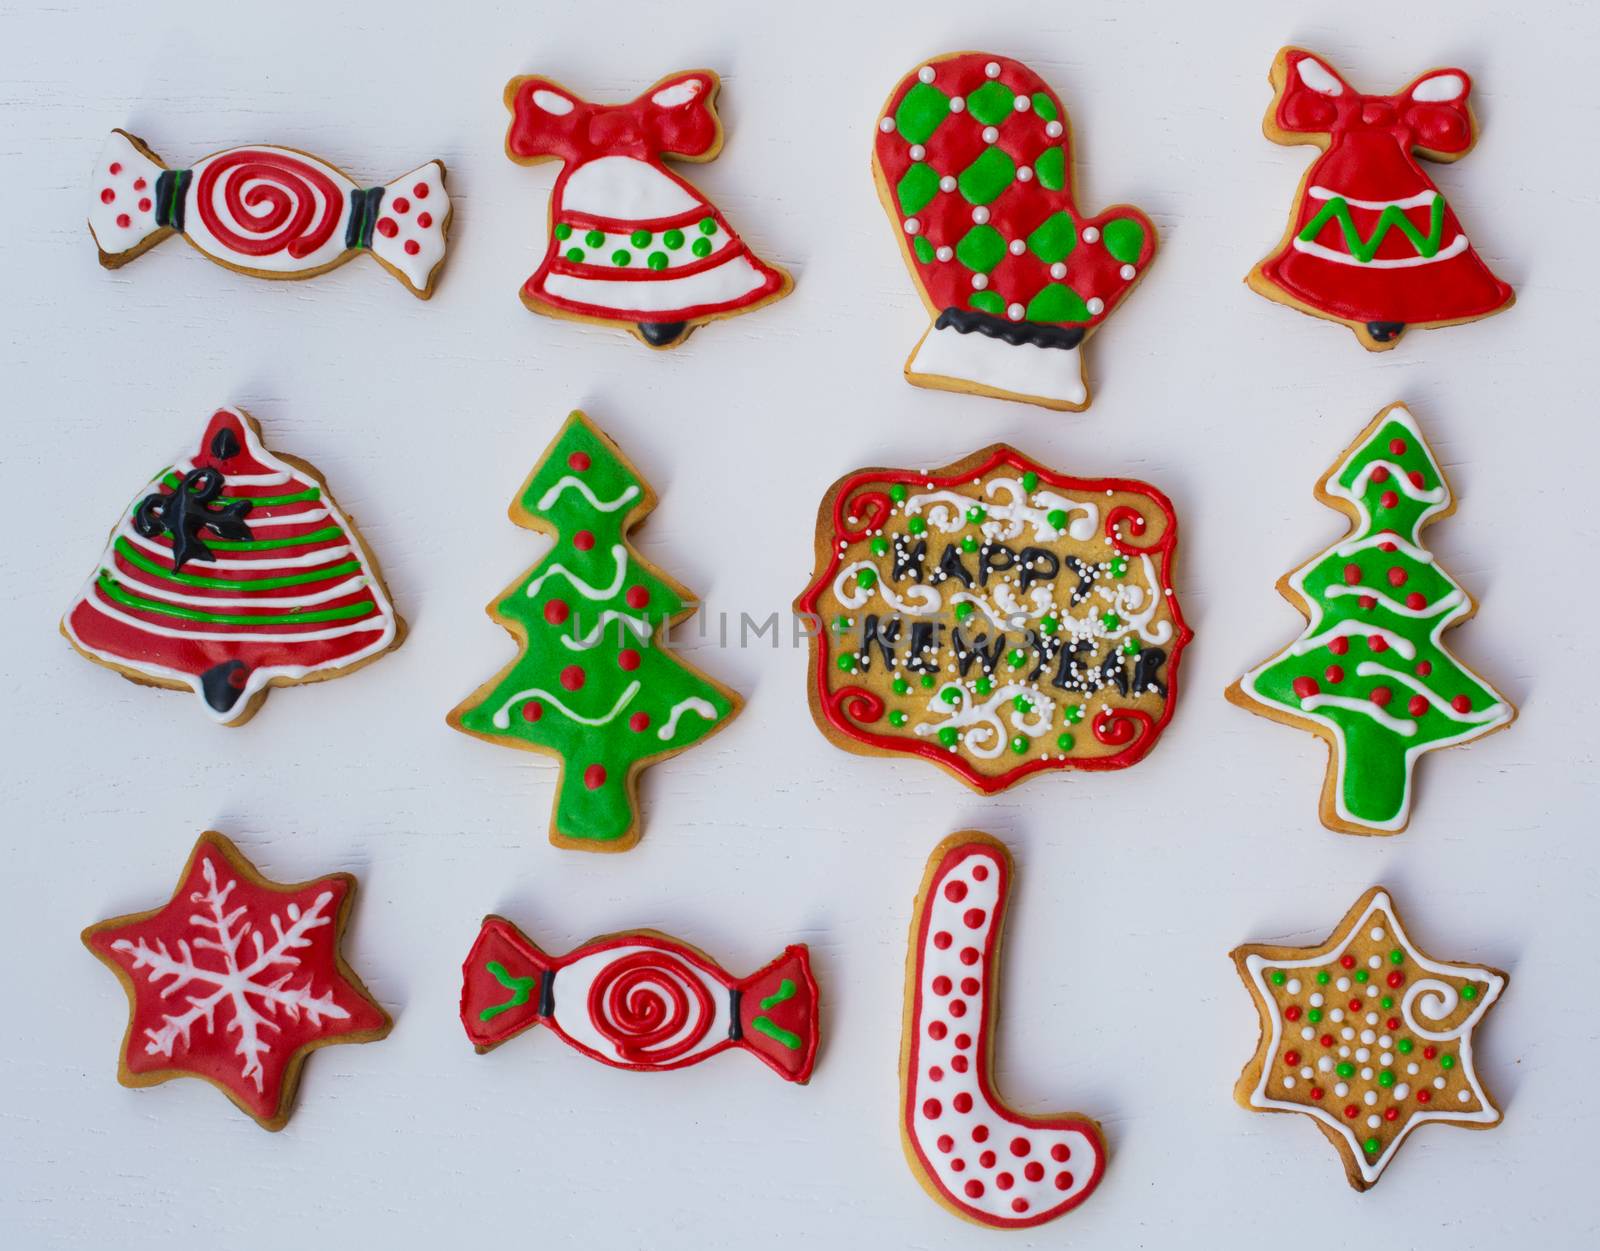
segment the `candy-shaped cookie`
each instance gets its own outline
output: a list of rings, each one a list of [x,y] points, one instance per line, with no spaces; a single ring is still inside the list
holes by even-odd
[[[525,166],[552,160],[562,163],[549,202],[547,252],[537,271],[525,282],[520,296],[529,310],[549,316],[623,327],[651,348],[677,347],[699,325],[753,310],[783,297],[793,287],[789,273],[758,258],[733,230],[724,216],[695,186],[665,166],[664,157],[687,162],[710,162],[720,153],[724,134],[714,105],[721,81],[709,69],[670,74],[625,105],[592,104],[549,78],[526,75],[509,81],[503,97],[512,117],[504,145],[509,158]]]
[[[564,766],[549,826],[551,843],[576,850],[621,851],[632,847],[643,833],[635,792],[642,768],[694,745],[722,728],[741,709],[740,697],[685,663],[662,638],[665,630],[691,615],[696,607],[688,591],[640,558],[628,540],[629,529],[655,507],[655,493],[612,441],[580,412],[573,413],[514,498],[509,511],[516,525],[554,535],[557,543],[533,569],[505,590],[487,611],[518,640],[522,654],[450,712],[449,725],[487,741],[558,757]]]
[[[1261,1031],[1257,1049],[1235,1086],[1235,1098],[1246,1109],[1309,1114],[1341,1154],[1350,1184],[1361,1192],[1375,1185],[1411,1131],[1431,1121],[1484,1130],[1502,1120],[1474,1066],[1473,1033],[1507,985],[1507,975],[1496,968],[1435,961],[1409,941],[1388,891],[1373,886],[1357,902],[1323,945],[1302,948],[1262,944],[1241,945],[1230,954],[1260,1013]]]
[[[900,1069],[902,1144],[914,1175],[939,1203],[965,1219],[994,1228],[1013,1229],[1039,1225],[1077,1206],[1095,1190],[1103,1174],[1106,1151],[1098,1122],[1076,1113],[1027,1116],[1008,1108],[995,1092],[993,1078],[1001,932],[1014,867],[1008,851],[999,841],[974,830],[945,838],[930,855],[916,901],[910,935]]]
[[[84,945],[116,973],[129,998],[129,1021],[119,1066],[119,1082],[130,1087],[149,1087],[182,1075],[206,1079],[267,1130],[281,1130],[289,1118],[304,1060],[311,1051],[327,1045],[375,1041],[388,1035],[392,1022],[343,959],[340,944],[354,898],[355,878],[344,872],[289,886],[269,881],[222,834],[207,831],[197,842],[170,901],[156,910],[102,921],[83,930]]]
[[[895,86],[878,117],[873,156],[874,180],[909,271],[933,322],[905,364],[905,376],[913,385],[1019,400],[1059,410],[1083,410],[1090,400],[1080,347],[1139,281],[1157,250],[1156,230],[1147,215],[1130,205],[1116,205],[1090,217],[1077,210],[1068,114],[1046,81],[1022,62],[986,53],[962,51],[930,59],[909,73]]]
[[[1410,411],[1397,403],[1379,413],[1316,486],[1317,499],[1347,515],[1352,527],[1344,537],[1280,580],[1277,590],[1306,616],[1308,625],[1297,640],[1247,673],[1227,690],[1229,701],[1261,715],[1317,733],[1329,743],[1329,762],[1319,808],[1327,828],[1355,834],[1398,834],[1410,820],[1415,763],[1428,751],[1472,741],[1512,723],[1516,708],[1447,650],[1441,635],[1476,612],[1476,604],[1423,546],[1422,529],[1454,511],[1455,499],[1439,464]]]
[[[263,145],[229,149],[206,156],[189,169],[168,169],[140,138],[114,129],[97,161],[91,181],[89,224],[105,268],[118,269],[173,234],[180,234],[210,260],[236,271],[273,280],[315,277],[367,251],[418,297],[428,299],[445,256],[451,212],[443,163],[434,160],[382,186],[364,187],[326,161],[292,149]]]
[[[1441,327],[1479,319],[1510,307],[1515,295],[1477,255],[1454,212],[1415,158],[1452,162],[1466,155],[1477,141],[1477,122],[1467,101],[1472,79],[1460,68],[1430,70],[1393,95],[1362,95],[1316,54],[1292,47],[1279,51],[1269,76],[1275,90],[1262,127],[1275,144],[1315,146],[1323,150],[1301,180],[1285,234],[1276,249],[1247,275],[1250,287],[1268,299],[1348,326],[1368,351],[1392,349],[1407,327]]]
[[[206,712],[218,723],[238,726],[256,714],[269,688],[341,677],[399,645],[405,633],[369,551],[309,464],[265,449],[256,422],[239,409],[223,408],[211,415],[195,448],[174,458],[123,511],[95,570],[61,621],[61,631],[79,652],[139,683],[195,692]]]
[[[644,1072],[681,1069],[732,1048],[748,1052],[789,1082],[808,1082],[819,1042],[818,995],[805,944],[792,945],[766,967],[745,978],[734,978],[696,947],[651,930],[635,930],[596,938],[561,957],[549,956],[504,917],[487,916],[464,966],[460,1020],[480,1054],[539,1024],[582,1053],[607,1065]]]
[[[838,746],[863,754],[909,754],[940,764],[976,790],[992,794],[1043,770],[1123,768],[1146,756],[1172,716],[1181,654],[1190,639],[1172,584],[1178,525],[1167,497],[1142,481],[1061,475],[1006,445],[992,445],[938,470],[863,469],[830,486],[818,510],[814,580],[794,605],[812,634],[808,695],[816,725]]]

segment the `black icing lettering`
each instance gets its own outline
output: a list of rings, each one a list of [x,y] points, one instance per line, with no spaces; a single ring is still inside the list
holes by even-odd
[[[927,540],[919,539],[913,544],[904,539],[896,539],[894,546],[894,558],[892,580],[900,582],[910,578],[919,583],[924,581],[923,564],[927,549]]]
[[[974,661],[981,661],[984,673],[993,673],[1006,646],[1006,634],[1002,632],[992,638],[986,631],[969,640],[964,637],[960,630],[956,629],[953,635],[959,674],[966,677]]]
[[[897,614],[882,620],[876,613],[864,617],[862,642],[859,650],[863,670],[870,668],[870,652],[873,645],[877,645],[885,665],[892,668],[895,661],[894,648],[899,639],[901,630],[901,619]]]
[[[1151,692],[1155,693],[1163,699],[1167,697],[1168,691],[1166,684],[1158,678],[1158,673],[1168,657],[1164,649],[1153,647],[1147,647],[1138,654],[1134,665],[1132,681],[1132,692],[1136,696]]]
[[[1044,548],[1032,546],[1023,549],[1019,558],[1021,569],[1019,576],[1019,588],[1025,592],[1035,581],[1049,582],[1054,579],[1060,570],[1060,559],[1056,554]]]
[[[952,543],[946,546],[939,562],[939,570],[949,578],[954,578],[962,582],[969,590],[973,584],[973,576],[963,564],[958,546]]]
[[[1002,572],[1013,568],[1017,561],[1016,554],[1003,544],[985,544],[979,549],[978,572],[979,585],[987,586],[991,572]],[[999,559],[1003,554],[1004,560]]]

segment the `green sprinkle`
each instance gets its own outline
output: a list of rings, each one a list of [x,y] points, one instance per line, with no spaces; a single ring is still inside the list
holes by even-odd
[[[1375,1137],[1369,1137],[1363,1145],[1365,1153],[1369,1155],[1376,1155],[1381,1148],[1380,1140]]]
[[[1355,1066],[1349,1062],[1342,1062],[1336,1066],[1336,1073],[1342,1078],[1349,1078],[1355,1074]]]
[[[1120,555],[1115,557],[1110,561],[1109,568],[1110,573],[1115,577],[1120,578],[1126,575],[1129,566],[1126,558]]]
[[[685,240],[682,230],[672,229],[665,232],[662,237],[663,244],[670,250],[676,250],[682,247]]]
[[[643,248],[649,245],[653,237],[650,231],[642,229],[638,229],[631,233],[630,240],[633,245],[638,248]]]
[[[845,616],[841,615],[835,618],[834,627],[837,632],[842,633],[848,630],[853,623],[851,619]]]
[[[1270,979],[1273,985],[1278,986],[1284,985],[1287,979],[1285,973],[1280,970],[1275,970],[1271,975]]]
[[[1054,529],[1059,531],[1065,529],[1068,515],[1064,509],[1053,509],[1048,512],[1046,519],[1048,524]]]
[[[1354,974],[1354,980],[1358,983],[1364,984],[1370,980],[1370,976],[1365,969],[1358,969]]]
[[[555,226],[553,233],[557,240],[565,240],[571,236],[572,232],[572,228],[570,224],[566,223],[560,223]]]
[[[1059,629],[1059,620],[1053,615],[1047,616],[1040,621],[1040,628],[1041,632],[1048,635],[1053,634]]]
[[[574,263],[580,263],[584,260],[585,254],[584,249],[575,246],[568,249],[565,254],[566,259]]]
[[[661,271],[668,267],[669,259],[666,253],[658,251],[651,252],[647,258],[647,264],[650,269],[657,271]]]
[[[1122,646],[1123,652],[1130,655],[1137,655],[1142,649],[1141,645],[1138,639],[1129,636],[1124,642]]]
[[[1029,745],[1029,740],[1024,736],[1018,735],[1012,739],[1010,745],[1013,752],[1020,755],[1027,752]]]
[[[1086,713],[1086,705],[1080,704],[1064,709],[1064,719],[1070,724],[1075,724],[1079,723],[1083,720]]]
[[[881,556],[886,555],[888,551],[888,542],[881,536],[877,536],[872,539],[869,546],[874,555]]]
[[[975,691],[980,695],[988,695],[993,689],[993,681],[987,677],[983,677],[978,679],[974,684]]]
[[[1460,997],[1464,1000],[1469,1002],[1473,1000],[1477,997],[1477,988],[1474,984],[1466,983],[1460,989]]]
[[[1378,1083],[1381,1087],[1388,1088],[1394,1086],[1397,1080],[1394,1072],[1390,1069],[1383,1069],[1379,1074],[1377,1079]]]
[[[599,230],[589,230],[585,236],[585,241],[588,246],[592,248],[598,248],[603,246],[605,242],[605,234]]]
[[[890,487],[889,494],[891,500],[897,503],[902,502],[907,498],[907,490],[905,486],[901,484],[895,484]]]
[[[877,578],[876,572],[871,569],[862,569],[858,571],[857,577],[858,585],[862,588],[870,588],[875,585]]]
[[[967,509],[966,518],[970,524],[977,525],[985,521],[987,517],[987,513],[985,509],[978,506]]]
[[[1019,648],[1013,650],[1008,656],[1008,664],[1013,668],[1022,668],[1026,662],[1027,656],[1023,649]]]
[[[926,529],[926,523],[924,519],[920,517],[913,517],[909,519],[907,527],[909,532],[913,535],[921,535]]]
[[[910,689],[909,683],[904,678],[895,678],[892,684],[892,688],[895,694],[902,695],[909,693]]]
[[[977,541],[971,534],[963,537],[961,544],[963,551],[970,553],[975,552],[978,547]]]
[[[1406,1038],[1401,1038],[1396,1045],[1396,1049],[1400,1054],[1405,1055],[1411,1054],[1415,1045],[1412,1039]]]
[[[1114,630],[1120,627],[1121,622],[1119,616],[1114,613],[1107,612],[1101,616],[1101,624],[1107,630]]]
[[[1070,752],[1074,745],[1074,737],[1069,733],[1061,733],[1056,740],[1056,744],[1061,751],[1066,752]]]
[[[956,605],[954,612],[955,617],[957,621],[964,621],[974,610],[974,605],[970,602],[965,601]]]
[[[951,686],[945,688],[940,694],[940,698],[945,702],[951,704],[958,702],[961,694],[960,688],[955,686]]]
[[[1400,949],[1394,949],[1389,954],[1389,960],[1391,964],[1398,966],[1404,963],[1405,957],[1404,951]]]
[[[890,711],[888,719],[891,725],[898,727],[904,725],[908,719],[905,712],[898,710]]]
[[[1319,1008],[1310,1008],[1307,1013],[1307,1020],[1313,1024],[1320,1022],[1323,1018],[1323,1011]]]
[[[698,229],[704,235],[711,235],[716,233],[717,227],[716,221],[713,217],[707,216],[698,223]]]
[[[947,727],[940,730],[938,736],[941,744],[947,748],[954,747],[957,743],[959,737],[957,731],[953,728]]]
[[[693,254],[697,257],[703,258],[710,255],[712,249],[712,245],[709,239],[703,238],[699,238],[692,243],[690,249]]]
[[[611,259],[614,265],[621,267],[627,266],[631,261],[632,258],[631,253],[624,249],[619,249],[613,252]]]
[[[1385,995],[1380,1000],[1380,1004],[1381,1008],[1387,1011],[1393,1008],[1394,1004],[1393,997]]]
[[[1327,985],[1331,979],[1330,975],[1325,969],[1317,974],[1316,980],[1319,985]]]
[[[920,679],[920,684],[925,689],[930,689],[935,685],[936,681],[935,677],[931,674],[923,674]]]
[[[1022,484],[1025,491],[1031,493],[1037,488],[1039,479],[1037,473],[1032,471],[1026,471],[1022,477]]]
[[[853,672],[857,666],[857,662],[855,656],[847,653],[839,656],[837,660],[837,667],[844,672]]]
[[[1013,701],[1013,706],[1017,712],[1025,714],[1031,711],[1033,707],[1032,702],[1022,695],[1017,695]]]
[[[1441,1067],[1446,1070],[1453,1069],[1456,1063],[1454,1055],[1449,1054],[1444,1054],[1439,1057],[1439,1063]]]

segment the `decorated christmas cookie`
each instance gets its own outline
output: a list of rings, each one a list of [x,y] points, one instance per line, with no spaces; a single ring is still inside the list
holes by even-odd
[[[1307,1113],[1340,1152],[1351,1185],[1362,1192],[1375,1185],[1407,1136],[1421,1124],[1440,1122],[1484,1130],[1502,1119],[1473,1065],[1473,1032],[1506,986],[1507,975],[1496,969],[1434,961],[1409,941],[1388,892],[1376,886],[1362,896],[1324,944],[1308,948],[1245,944],[1230,953],[1260,1012],[1261,1034],[1257,1050],[1235,1087],[1236,1100],[1248,1110]]]
[[[463,967],[461,1023],[480,1054],[541,1023],[581,1053],[605,1064],[644,1072],[684,1068],[733,1047],[747,1051],[788,1081],[806,1083],[810,1076],[819,1040],[817,987],[811,973],[806,945],[791,945],[764,969],[737,980],[695,947],[654,931],[636,930],[596,938],[564,956],[550,957],[507,920],[490,915]]]
[[[370,553],[308,463],[266,450],[256,423],[239,409],[223,408],[211,415],[195,448],[171,461],[125,509],[94,572],[62,619],[61,631],[82,654],[140,683],[195,692],[206,712],[219,723],[241,725],[260,708],[269,687],[318,681],[347,674],[400,644],[405,627],[394,611]]]
[[[357,881],[342,872],[292,886],[266,880],[226,837],[209,831],[198,840],[169,903],[156,910],[102,921],[83,931],[84,944],[116,973],[128,995],[130,1013],[118,1077],[128,1087],[146,1087],[185,1075],[206,1079],[267,1130],[280,1130],[289,1118],[304,1059],[314,1049],[334,1044],[376,1041],[388,1035],[392,1023],[339,953]]]
[[[1414,765],[1423,753],[1482,737],[1513,722],[1516,709],[1446,649],[1441,635],[1477,611],[1471,598],[1421,545],[1423,528],[1454,510],[1454,497],[1438,462],[1409,411],[1397,403],[1379,414],[1316,486],[1317,499],[1350,517],[1350,533],[1278,582],[1279,592],[1305,614],[1308,624],[1298,639],[1230,686],[1227,698],[1250,711],[1317,733],[1329,742],[1330,759],[1321,801],[1321,819],[1328,828],[1356,834],[1393,834],[1409,823]]]
[[[681,661],[663,641],[663,631],[694,612],[689,592],[641,559],[628,543],[627,531],[655,507],[656,495],[612,441],[579,412],[573,413],[514,499],[509,512],[515,524],[554,535],[556,544],[539,564],[505,590],[489,609],[490,615],[517,638],[522,654],[448,714],[451,726],[489,741],[556,756],[564,765],[549,835],[558,847],[620,852],[634,845],[642,833],[635,791],[641,768],[692,746],[723,727],[741,706],[740,697]]]
[[[703,193],[664,165],[664,157],[687,162],[710,162],[720,153],[724,136],[714,103],[721,81],[709,70],[670,74],[625,105],[593,105],[552,80],[531,75],[510,80],[503,97],[513,117],[506,136],[506,154],[519,164],[562,163],[549,202],[548,247],[544,260],[522,288],[522,301],[534,312],[556,317],[624,327],[651,348],[674,348],[701,324],[753,310],[785,296],[793,285],[788,273],[757,258]]]
[[[259,146],[228,149],[203,158],[190,169],[168,170],[141,139],[115,129],[97,161],[91,183],[89,222],[104,267],[117,269],[176,232],[212,261],[239,272],[272,279],[304,279],[333,269],[366,250],[419,297],[427,299],[444,260],[451,213],[443,163],[434,160],[384,186],[364,188],[335,166],[293,149]]]
[[[914,1175],[939,1203],[968,1220],[995,1228],[1020,1228],[1042,1224],[1077,1206],[1097,1187],[1104,1169],[1105,1148],[1098,1122],[1075,1113],[1027,1117],[1008,1108],[994,1091],[993,1070],[1001,928],[1014,867],[1003,844],[979,831],[967,831],[947,837],[930,855],[916,902],[910,934],[900,1069],[902,1144]]]
[[[1348,325],[1367,350],[1391,349],[1406,328],[1448,326],[1482,318],[1511,306],[1515,295],[1478,257],[1451,208],[1414,158],[1454,162],[1475,145],[1478,127],[1468,102],[1471,78],[1459,68],[1424,73],[1393,96],[1358,94],[1322,58],[1298,48],[1279,51],[1270,74],[1275,93],[1262,127],[1275,144],[1315,146],[1323,150],[1301,181],[1285,234],[1275,251],[1252,270],[1246,281],[1259,294],[1300,311]]]
[[[1180,613],[1172,582],[1178,523],[1166,496],[1141,481],[1064,477],[1005,445],[994,445],[938,470],[864,469],[843,477],[828,490],[817,514],[816,577],[795,605],[813,631],[808,685],[813,717],[832,742],[861,754],[909,754],[935,761],[981,792],[994,793],[1044,769],[1121,769],[1148,753],[1171,716],[1181,652],[1192,636]]]
[[[915,385],[1025,401],[1060,410],[1083,410],[1089,403],[1087,376],[1078,348],[1144,275],[1157,247],[1156,229],[1143,211],[1119,204],[1093,216],[1081,215],[1076,205],[1069,121],[1059,98],[1039,76],[1021,62],[985,53],[963,51],[926,61],[900,80],[879,115],[872,162],[877,190],[932,323],[905,364],[906,379]]]

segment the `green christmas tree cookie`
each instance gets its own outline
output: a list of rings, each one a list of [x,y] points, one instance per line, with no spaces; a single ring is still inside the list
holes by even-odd
[[[1439,465],[1408,409],[1396,403],[1379,414],[1316,487],[1318,500],[1349,515],[1354,525],[1345,537],[1278,582],[1279,592],[1305,614],[1309,623],[1299,638],[1228,688],[1228,699],[1250,711],[1316,732],[1330,742],[1330,761],[1321,803],[1321,820],[1330,829],[1359,834],[1398,834],[1409,821],[1414,764],[1424,752],[1477,739],[1512,722],[1516,714],[1512,705],[1450,653],[1440,639],[1445,630],[1474,615],[1476,604],[1420,544],[1423,527],[1454,510],[1454,497]]]
[[[557,756],[564,766],[549,836],[558,847],[620,852],[636,844],[641,832],[635,792],[637,774],[645,765],[677,753],[719,730],[741,707],[740,697],[689,666],[662,643],[662,632],[695,610],[689,592],[643,561],[627,542],[627,530],[655,507],[656,495],[611,440],[579,412],[574,412],[524,484],[508,511],[515,524],[555,535],[556,544],[546,557],[491,604],[488,613],[518,639],[522,654],[448,714],[451,726],[489,741]]]

